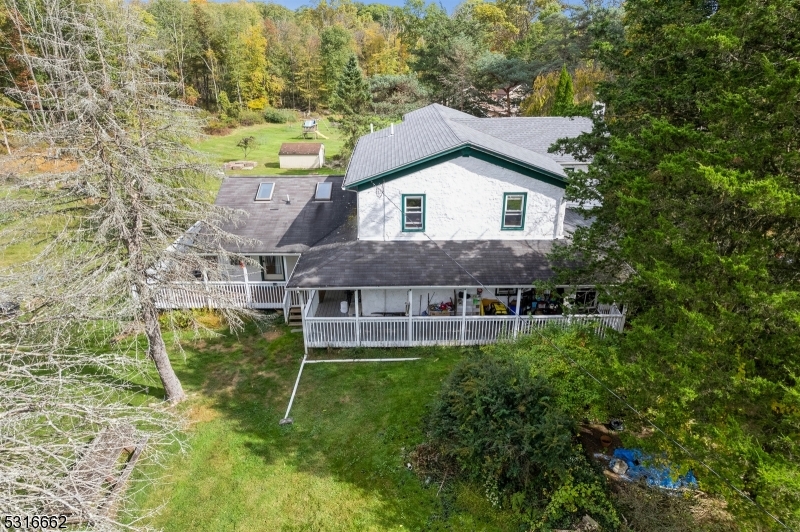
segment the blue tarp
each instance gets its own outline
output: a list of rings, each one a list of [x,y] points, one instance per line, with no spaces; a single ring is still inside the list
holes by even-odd
[[[685,488],[696,489],[699,484],[691,469],[684,475],[678,475],[674,466],[670,465],[643,465],[652,461],[652,457],[644,454],[638,449],[632,449],[616,448],[613,453],[614,457],[625,462],[628,468],[624,476],[634,480],[644,478],[648,485],[669,489],[676,489]]]

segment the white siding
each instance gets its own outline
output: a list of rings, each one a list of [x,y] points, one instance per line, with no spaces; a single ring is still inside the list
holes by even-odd
[[[557,238],[558,218],[563,216],[561,205],[564,192],[561,188],[472,157],[461,157],[361,191],[358,196],[358,210],[359,240],[428,240],[421,232],[403,232],[401,222],[402,194],[426,194],[425,233],[435,240],[485,240],[516,239],[520,240]],[[527,199],[524,230],[501,230],[503,209],[503,195],[507,192],[527,192]]]
[[[377,312],[405,312],[408,299],[408,289],[362,289],[361,294],[362,315],[368,317]],[[414,290],[412,294],[412,313],[416,316],[421,314],[427,307],[429,299],[431,304],[451,301],[454,296],[453,289],[440,289]]]
[[[299,257],[297,256],[286,256],[286,278],[288,279],[293,271],[298,261]]]
[[[308,169],[321,168],[324,164],[324,149],[321,149],[318,155],[279,155],[280,168],[293,169]]]
[[[361,301],[362,315],[366,317],[377,316],[372,313],[389,312],[405,312],[408,295],[408,289],[361,289]],[[452,301],[454,302],[458,292],[462,291],[460,288],[456,290],[445,288],[435,289],[431,288],[423,289],[413,289],[412,296],[412,312],[414,316],[422,315],[423,311],[427,310],[428,303],[433,304]],[[482,292],[480,299],[496,299],[509,307],[511,300],[516,299],[516,291],[510,295],[495,296],[496,287],[487,287],[487,291]],[[476,287],[468,287],[466,291],[470,297],[467,303],[471,306],[473,298],[478,298]],[[469,308],[466,314],[471,315],[478,313]],[[459,300],[457,314],[461,315],[461,304]]]

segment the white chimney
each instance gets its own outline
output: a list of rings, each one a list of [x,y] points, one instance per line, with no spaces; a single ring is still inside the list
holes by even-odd
[[[390,135],[394,135],[394,125],[392,122],[390,125]]]
[[[374,127],[372,123],[370,125],[370,133],[373,133],[374,131]]]

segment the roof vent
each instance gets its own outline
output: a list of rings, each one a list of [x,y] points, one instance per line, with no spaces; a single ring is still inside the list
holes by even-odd
[[[394,125],[392,122],[390,125],[390,135],[394,135]]]

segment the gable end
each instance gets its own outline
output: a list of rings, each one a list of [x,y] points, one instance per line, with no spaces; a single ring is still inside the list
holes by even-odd
[[[565,189],[567,184],[566,178],[550,172],[532,167],[494,153],[469,145],[461,145],[414,162],[370,177],[343,187],[347,189],[361,191],[371,188],[376,181],[385,181],[399,178],[429,167],[435,166],[444,162],[463,157],[473,157],[506,169],[510,169],[528,177]]]

